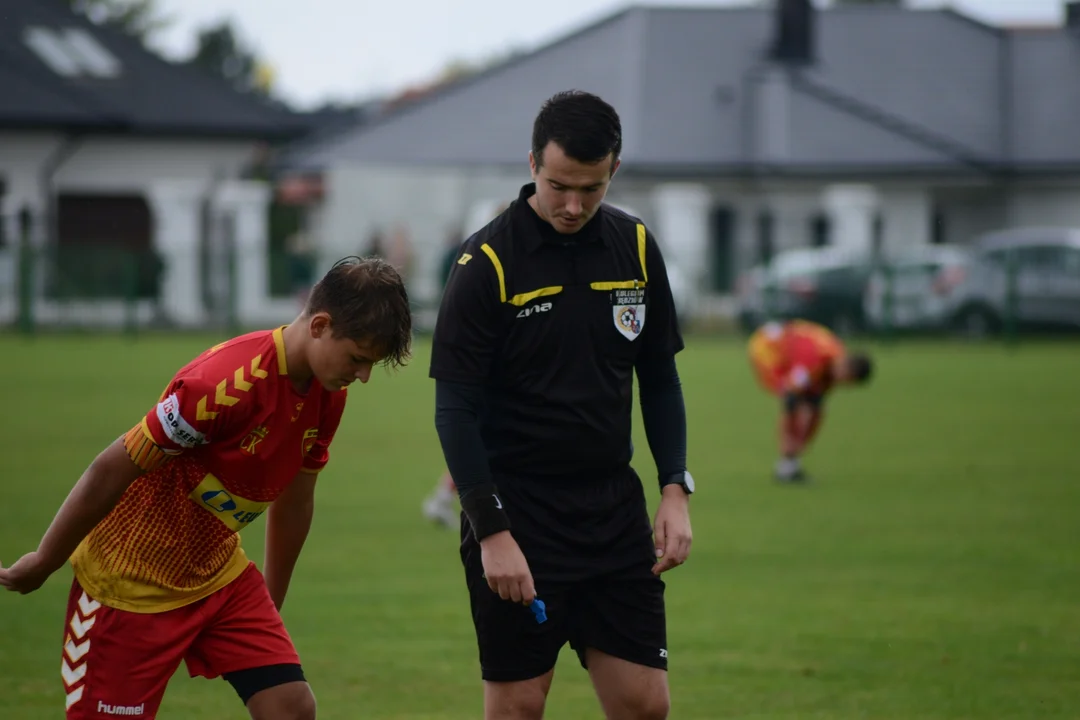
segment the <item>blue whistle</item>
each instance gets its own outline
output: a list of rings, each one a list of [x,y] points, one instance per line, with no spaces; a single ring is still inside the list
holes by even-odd
[[[542,624],[547,620],[546,611],[546,607],[543,601],[536,597],[533,602],[529,606],[533,613],[538,624]]]

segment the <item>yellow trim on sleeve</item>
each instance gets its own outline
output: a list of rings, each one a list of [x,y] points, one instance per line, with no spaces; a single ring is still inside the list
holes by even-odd
[[[147,421],[145,417],[143,417],[140,423],[140,427],[145,438],[156,445],[156,441],[153,436],[149,428]]]
[[[639,259],[641,266],[644,280],[647,282],[648,278],[646,263],[646,229],[644,225],[640,223],[636,225],[637,233],[637,240]]]
[[[507,302],[504,271],[500,261],[495,252],[488,244],[484,243],[481,247],[482,251],[488,256],[495,268],[498,278],[500,290],[500,302],[504,303]]]

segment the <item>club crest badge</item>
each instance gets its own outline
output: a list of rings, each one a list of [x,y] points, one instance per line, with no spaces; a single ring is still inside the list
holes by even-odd
[[[623,336],[632,341],[638,337],[644,328],[646,310],[645,287],[636,288],[618,289],[612,291],[611,299],[614,326]]]

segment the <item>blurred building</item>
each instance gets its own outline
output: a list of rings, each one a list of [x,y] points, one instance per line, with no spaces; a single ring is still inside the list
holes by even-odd
[[[37,322],[78,322],[83,310],[94,324],[117,324],[130,311],[129,296],[139,297],[137,313],[143,322],[156,315],[174,326],[200,326],[229,302],[242,317],[255,323],[287,317],[295,310],[291,300],[271,303],[267,287],[267,208],[271,193],[266,183],[247,179],[266,144],[297,138],[306,128],[292,113],[253,94],[243,94],[196,69],[166,61],[147,51],[137,40],[88,21],[59,0],[0,0],[0,324],[10,323],[15,314],[19,269],[30,274]],[[33,264],[19,264],[20,245],[33,256]]]
[[[281,169],[287,174],[319,178],[325,194],[312,215],[312,229],[327,257],[352,250],[378,228],[408,225],[420,257],[412,294],[422,301],[438,295],[438,249],[449,227],[460,226],[493,201],[511,198],[526,180],[532,120],[544,98],[571,87],[595,92],[611,102],[622,115],[625,139],[623,165],[608,197],[641,213],[697,296],[722,310],[739,272],[788,247],[834,245],[862,251],[965,240],[985,230],[1031,224],[1080,226],[1080,135],[1072,130],[1080,113],[1080,15],[1071,7],[1066,27],[1011,29],[987,26],[950,10],[921,11],[869,6],[815,11],[808,0],[777,0],[772,8],[630,8],[549,45],[431,94],[368,125],[286,152]]]

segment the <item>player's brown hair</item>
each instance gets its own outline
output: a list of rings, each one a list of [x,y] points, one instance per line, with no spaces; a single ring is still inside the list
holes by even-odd
[[[346,337],[355,341],[371,341],[379,348],[383,357],[382,364],[392,368],[405,365],[411,356],[412,318],[408,295],[401,275],[389,262],[377,257],[362,258],[351,256],[338,261],[312,289],[307,302],[306,315],[325,311],[330,317],[333,337]]]
[[[869,355],[862,353],[852,353],[847,358],[847,362],[850,374],[855,381],[861,383],[869,382],[873,371],[873,362]]]

